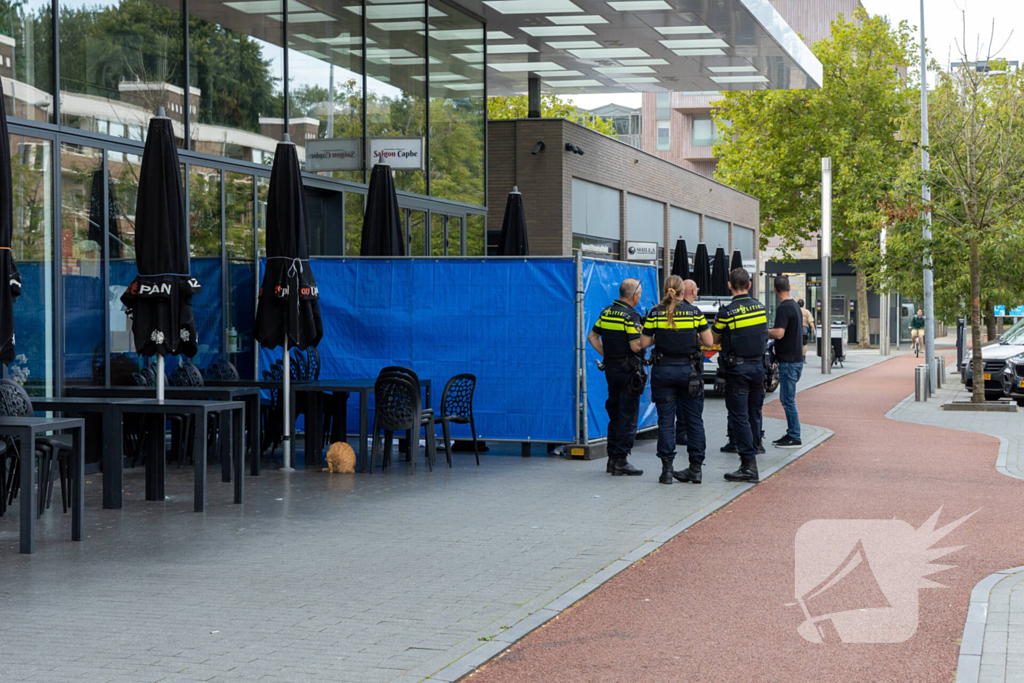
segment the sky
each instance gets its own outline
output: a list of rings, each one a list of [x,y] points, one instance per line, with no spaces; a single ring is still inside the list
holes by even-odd
[[[987,54],[990,42],[1002,50],[997,57],[1024,62],[1024,3],[1017,0],[925,0],[925,17],[926,39],[932,57],[942,64],[958,60],[957,54],[963,47],[965,33],[962,12],[966,13],[966,43],[972,62],[979,51],[983,60]],[[905,20],[917,31],[919,26],[920,0],[860,0],[869,13],[887,15],[894,24]],[[590,109],[613,102],[632,107],[641,106],[641,95],[636,93],[576,95],[568,97],[578,106]],[[995,39],[991,40],[994,19],[995,23]]]

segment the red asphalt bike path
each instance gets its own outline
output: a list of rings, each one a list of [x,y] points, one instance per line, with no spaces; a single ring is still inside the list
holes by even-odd
[[[976,583],[993,572],[1024,564],[1024,482],[996,472],[999,441],[993,437],[902,422],[885,418],[886,413],[913,390],[913,369],[920,359],[902,356],[797,394],[801,422],[833,429],[834,436],[714,514],[691,527],[467,678],[475,683],[671,681],[953,681],[971,590]],[[952,567],[926,578],[948,587],[919,589],[919,618],[917,632],[902,643],[809,643],[796,632],[805,616],[795,602],[795,537],[802,524],[817,519],[902,520],[919,529],[940,507],[939,527],[978,511],[932,547],[966,546],[932,562]],[[844,604],[827,611],[857,608],[859,598],[869,607],[877,605],[878,585],[858,579],[843,587]],[[642,493],[645,485],[658,485],[654,476],[615,480]],[[767,417],[785,418],[780,403],[774,402],[765,407]]]

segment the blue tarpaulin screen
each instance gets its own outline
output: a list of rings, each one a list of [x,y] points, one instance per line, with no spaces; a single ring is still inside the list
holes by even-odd
[[[485,439],[573,441],[575,437],[575,311],[576,267],[571,259],[530,259],[518,260],[417,259],[411,260],[356,259],[317,259],[310,261],[319,287],[324,336],[318,347],[322,379],[375,378],[383,367],[397,365],[412,368],[420,378],[432,380],[432,407],[438,412],[442,390],[449,377],[468,372],[477,376],[474,412],[478,435]],[[358,423],[358,399],[354,396],[349,401],[348,430],[353,433]],[[281,350],[261,350],[260,368],[266,368],[280,357]],[[469,436],[469,426],[452,425],[455,439]]]
[[[641,302],[636,309],[644,316],[656,303],[658,296],[657,271],[654,267],[640,266],[626,262],[601,260],[583,260],[584,317],[585,333],[589,334],[601,311],[619,297],[619,285],[625,278],[635,278],[640,280],[642,287]],[[601,358],[591,346],[587,344],[586,358],[587,396],[587,429],[590,440],[607,437],[608,416],[605,406],[608,396],[607,384],[603,373],[597,369],[596,362]],[[641,429],[657,424],[657,415],[651,397],[649,381],[641,398],[638,425]]]

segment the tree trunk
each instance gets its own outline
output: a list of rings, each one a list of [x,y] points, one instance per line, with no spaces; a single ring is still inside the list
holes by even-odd
[[[986,331],[986,341],[993,341],[998,335],[998,331],[996,321],[993,315],[989,312],[991,309],[987,306],[983,309],[986,311],[983,315]]]
[[[866,276],[861,268],[857,268],[856,275],[857,309],[858,348],[863,349],[870,349],[869,309],[868,307]]]
[[[985,403],[985,385],[981,349],[982,345],[981,336],[981,307],[979,241],[978,236],[972,236],[969,241],[969,258],[971,310],[972,366],[972,403]]]

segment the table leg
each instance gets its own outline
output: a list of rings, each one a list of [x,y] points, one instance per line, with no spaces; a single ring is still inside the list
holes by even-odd
[[[234,416],[232,420],[233,448],[233,454],[236,459],[235,466],[236,475],[234,485],[234,504],[241,504],[244,498],[245,446],[243,442],[244,427],[245,421],[245,410],[244,408],[239,411],[230,411]]]
[[[260,459],[261,435],[260,412],[260,394],[246,396],[246,410],[250,421],[248,438],[250,451],[249,456],[251,460],[250,469],[251,476],[260,476]]]
[[[81,541],[83,537],[84,493],[84,461],[85,457],[84,438],[84,426],[73,430],[72,443],[72,453],[69,459],[72,471],[72,541]]]
[[[360,472],[371,472],[372,463],[368,463],[367,443],[368,433],[368,402],[369,390],[363,390],[359,392],[360,397],[359,414],[359,457],[361,464]]]
[[[323,402],[323,393],[318,391],[307,392],[305,436],[305,468],[320,468],[323,450],[323,429],[322,424],[323,416],[322,406]]]
[[[233,453],[231,440],[233,435],[232,418],[234,411],[223,411],[219,413],[219,435],[218,442],[222,473],[222,483],[230,483],[232,478],[232,465]]]
[[[102,424],[103,454],[102,458],[103,472],[103,509],[121,509],[123,505],[123,435],[122,428],[123,414],[109,407],[104,411]]]
[[[35,433],[30,429],[23,430],[12,430],[14,436],[20,437],[19,441],[21,448],[20,473],[20,495],[21,499],[20,520],[20,553],[27,554],[34,552],[35,492],[34,488],[35,458]]]
[[[205,511],[206,495],[207,459],[206,439],[207,435],[207,414],[205,410],[199,410],[194,413],[195,424],[194,459],[194,512],[201,512]]]
[[[166,415],[162,413],[146,413],[144,418],[145,444],[146,500],[155,501],[165,501],[165,488],[164,484],[166,464],[166,456],[164,449]]]

